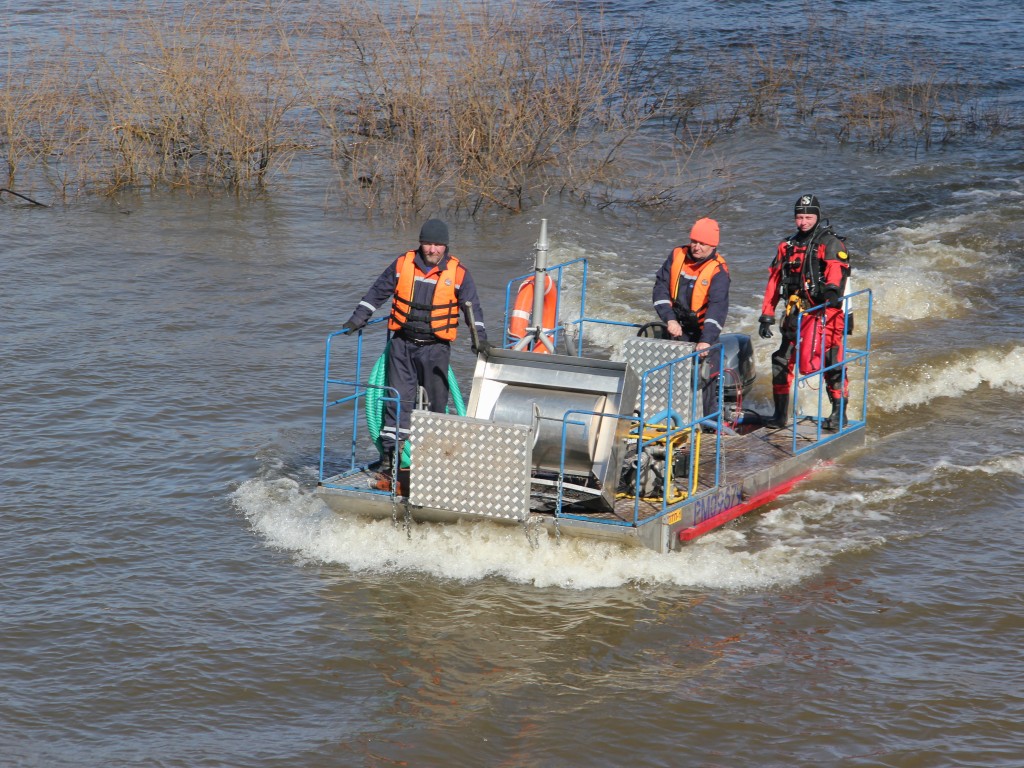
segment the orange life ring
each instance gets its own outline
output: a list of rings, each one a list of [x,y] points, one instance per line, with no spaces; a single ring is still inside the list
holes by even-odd
[[[510,318],[508,328],[508,334],[517,339],[523,338],[527,332],[533,310],[535,278],[532,276],[523,281],[518,290],[517,297]],[[556,314],[558,294],[556,283],[549,275],[545,275],[545,288],[543,306],[542,327],[547,331],[554,329],[556,322]],[[546,354],[549,350],[542,344],[535,343],[533,351]],[[553,333],[547,333],[548,338],[553,338]]]

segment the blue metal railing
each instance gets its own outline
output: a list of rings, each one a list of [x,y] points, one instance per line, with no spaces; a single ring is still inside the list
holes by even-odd
[[[866,424],[869,389],[869,363],[871,347],[873,296],[871,289],[864,289],[843,297],[842,310],[844,317],[844,328],[839,346],[841,359],[828,365],[826,360],[828,328],[823,316],[826,306],[822,304],[801,311],[797,319],[798,328],[794,367],[793,398],[792,449],[795,455],[802,454],[819,444],[832,441],[845,434]],[[862,365],[862,392],[859,419],[849,417],[849,397],[843,397],[840,412],[839,428],[833,432],[823,433],[823,408],[826,403],[826,373],[838,371],[841,390],[847,393],[849,385],[849,368]],[[814,411],[816,415],[809,418],[815,422],[815,440],[798,447],[799,393],[802,387],[810,388],[816,383],[817,402]],[[815,334],[815,340],[821,349],[813,370],[805,373],[800,369],[801,345],[806,342],[804,334],[799,332],[806,317],[822,319]],[[863,350],[849,346],[849,328],[856,299],[862,298],[866,301],[865,344]]]
[[[394,401],[399,419],[401,415],[401,403],[397,390],[391,387],[376,385],[369,382],[363,374],[364,332],[372,327],[386,322],[386,318],[378,318],[368,322],[364,328],[354,332],[336,331],[326,336],[325,349],[318,479],[321,484],[327,479],[325,473],[329,412],[344,406],[351,406],[351,425],[348,456],[348,473],[354,473],[358,467],[357,456],[361,437],[360,414],[369,391],[377,390],[386,392],[381,399],[385,403]],[[355,368],[352,379],[332,377],[331,372],[333,346],[338,337],[346,337],[350,340],[354,334],[356,342]],[[336,398],[331,398],[335,387],[341,387],[352,393]]]
[[[581,520],[622,527],[635,527],[653,522],[681,507],[713,493],[719,488],[722,476],[721,436],[723,420],[723,376],[718,377],[718,408],[715,413],[699,416],[703,409],[698,400],[701,385],[700,368],[701,352],[695,351],[647,370],[641,376],[638,415],[627,416],[576,409],[567,411],[563,417],[558,488],[555,511],[555,518]],[[585,428],[587,422],[572,418],[574,416],[593,416],[631,422],[630,438],[635,438],[637,468],[633,480],[633,509],[631,519],[610,519],[582,513],[564,511],[565,458],[569,427]],[[654,514],[641,519],[641,503],[653,503],[643,498],[640,464],[645,447],[660,444],[665,445],[665,468],[657,496],[661,505]],[[670,408],[655,414],[647,414],[647,392],[651,379],[663,371],[667,373],[667,404],[675,402],[676,377],[689,379],[684,386],[690,387],[690,413],[677,414]],[[704,425],[715,425],[714,481],[703,491],[697,492],[698,455],[699,435]],[[688,454],[687,490],[673,501],[673,494],[679,492],[670,475],[674,457],[672,448],[677,438],[688,434],[690,443]],[[724,367],[724,348],[719,343],[706,353],[719,355],[719,371]]]
[[[556,321],[552,339],[553,346],[557,350],[559,340],[567,327],[579,325],[585,314],[586,298],[586,288],[589,268],[586,258],[581,257],[546,268],[547,274],[555,273],[554,279],[556,290]],[[503,328],[503,347],[513,347],[519,338],[511,335],[508,330],[510,324],[511,310],[514,299],[513,288],[518,292],[518,287],[524,280],[536,276],[534,271],[513,278],[506,283]],[[564,298],[570,285],[566,274],[571,275],[571,268],[578,266],[581,271],[579,287],[579,318],[568,322],[561,319],[566,302]],[[581,355],[583,336],[581,327],[577,333],[577,355]]]

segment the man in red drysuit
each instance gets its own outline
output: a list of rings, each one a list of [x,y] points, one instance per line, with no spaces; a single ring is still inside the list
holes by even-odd
[[[759,336],[771,339],[776,308],[781,299],[785,302],[785,311],[780,326],[782,340],[779,348],[772,356],[774,414],[768,424],[779,428],[786,425],[794,375],[795,351],[800,333],[800,374],[809,374],[843,360],[845,321],[843,298],[850,269],[849,258],[843,239],[833,232],[827,221],[822,224],[820,204],[816,195],[806,194],[798,198],[794,210],[797,232],[779,244],[770,268],[759,321]],[[822,426],[834,432],[840,427],[844,403],[848,395],[848,384],[842,368],[826,371],[824,377],[832,412]],[[823,304],[824,308],[805,314],[798,329],[797,320],[800,310]]]

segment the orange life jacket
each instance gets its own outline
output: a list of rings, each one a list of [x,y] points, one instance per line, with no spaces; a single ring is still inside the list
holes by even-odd
[[[534,298],[535,277],[532,276],[523,281],[518,290],[516,301],[510,317],[508,328],[508,334],[513,337],[519,339],[526,335],[528,325],[532,315]],[[543,305],[542,327],[546,330],[554,328],[556,324],[557,294],[557,288],[555,282],[549,275],[545,275],[545,287]],[[533,351],[540,353],[549,352],[544,344],[539,343],[534,346]]]
[[[444,341],[452,341],[456,339],[459,316],[459,307],[455,292],[457,287],[461,284],[461,265],[455,257],[449,255],[445,269],[436,273],[436,281],[431,305],[415,305],[413,300],[416,277],[426,277],[428,273],[423,273],[415,264],[416,251],[408,251],[398,264],[398,279],[388,325],[389,329],[394,332],[402,329],[409,320],[413,310],[429,310],[430,329],[433,334]]]
[[[714,257],[697,264],[686,261],[690,251],[688,246],[674,248],[670,282],[670,294],[674,303],[678,294],[680,278],[683,273],[694,279],[690,308],[697,318],[702,328],[708,305],[708,293],[712,278],[720,271],[728,272],[727,264],[720,254],[716,252]]]

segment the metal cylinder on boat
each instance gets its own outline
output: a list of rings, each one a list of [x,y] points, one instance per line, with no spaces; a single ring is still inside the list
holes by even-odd
[[[534,470],[540,471],[559,472],[563,424],[567,411],[583,411],[567,416],[569,423],[566,427],[565,473],[576,475],[589,475],[596,461],[595,452],[601,418],[607,407],[607,397],[602,394],[548,389],[541,387],[511,385],[504,388],[495,403],[492,418],[497,421],[535,426],[535,434],[532,454]]]

